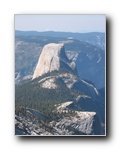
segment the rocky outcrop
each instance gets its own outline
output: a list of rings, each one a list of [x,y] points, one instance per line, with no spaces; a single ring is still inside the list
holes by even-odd
[[[41,82],[41,87],[49,89],[56,89],[58,87],[56,83],[55,82],[55,78],[51,78],[46,80],[42,83]]]
[[[61,104],[59,104],[58,108],[57,106],[57,111],[61,113],[62,112],[67,112],[67,108],[71,103],[72,105],[73,101],[69,101],[65,102]]]
[[[67,113],[72,110],[74,110],[75,114],[73,117],[72,115],[61,117],[58,121],[54,120],[49,123],[48,128],[52,126],[52,132],[50,132],[50,134],[57,135],[99,135],[104,134],[101,125],[101,123],[105,123],[104,119],[105,121],[104,114],[105,116],[104,106],[102,103],[103,98],[95,86],[91,83],[85,80],[79,78],[76,72],[75,71],[76,67],[74,61],[73,62],[69,60],[68,59],[65,53],[64,45],[62,44],[58,44],[52,43],[44,46],[33,75],[33,79],[38,78],[37,80],[33,80],[33,84],[39,84],[40,87],[48,89],[53,89],[55,90],[63,88],[68,88],[69,90],[72,94],[71,95],[72,99],[69,98],[69,102],[67,102],[67,99],[64,99],[65,103],[61,104],[57,109],[57,112],[61,114],[62,113]],[[78,112],[81,111],[83,112]],[[44,133],[47,134],[49,133]]]
[[[99,116],[100,122],[104,124],[105,122],[105,108],[104,104],[103,97],[99,96],[101,97],[97,97],[99,98],[95,101],[90,97],[86,95],[79,95],[76,99],[76,100],[68,102],[63,103],[58,106],[57,109],[59,112],[63,111],[74,110],[78,111],[76,110],[83,111],[96,112]]]
[[[72,88],[72,87],[76,81],[77,83],[78,81],[77,75],[76,77],[74,74],[68,73],[63,73],[59,74],[59,73],[53,76],[49,76],[44,78],[40,80],[39,80],[38,84],[39,83],[41,87],[49,89],[55,89],[60,86],[59,85],[57,82],[59,80],[61,80],[61,83],[66,85],[66,87],[71,88]]]
[[[43,48],[42,52],[40,56],[35,70],[33,75],[33,79],[43,75],[43,74],[54,71],[54,70],[58,70],[63,67],[67,67],[67,69],[71,69],[71,67],[69,67],[69,61],[65,53],[64,46],[63,44],[59,44],[52,43],[45,45]]]
[[[33,120],[28,117],[21,115],[23,116],[20,116],[16,115],[15,118],[15,135],[35,135],[33,136],[40,135],[52,135],[51,133],[46,130],[45,129],[44,125],[43,127],[40,127],[38,121],[37,122],[34,118]]]
[[[96,113],[94,112],[81,112],[77,111],[73,113],[75,114],[68,114],[64,116],[59,119],[50,121],[50,122],[43,121],[47,117],[42,115],[42,119],[41,116],[41,115],[38,111],[31,109],[27,109],[25,114],[20,114],[20,113],[15,115],[15,134],[18,135],[102,135],[103,133],[103,129],[101,125],[98,117]],[[40,117],[39,119],[37,118]]]
[[[65,117],[56,122],[54,121],[50,123],[54,125],[56,130],[62,135],[101,135],[103,134],[103,130],[98,117],[96,113],[94,112],[80,112],[76,111],[74,116],[70,115],[72,116]]]

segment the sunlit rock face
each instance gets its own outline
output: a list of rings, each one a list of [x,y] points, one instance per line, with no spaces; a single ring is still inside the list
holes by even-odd
[[[63,44],[59,44],[52,43],[45,45],[43,48],[42,52],[40,56],[35,70],[33,75],[33,79],[43,75],[43,74],[54,71],[55,70],[59,70],[62,66],[66,65],[66,67],[68,67],[70,66],[66,64],[69,62],[69,61],[65,53],[64,46]]]

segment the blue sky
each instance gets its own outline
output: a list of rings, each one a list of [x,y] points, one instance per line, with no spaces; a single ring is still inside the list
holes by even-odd
[[[30,31],[32,30],[37,31],[56,31],[73,32],[105,32],[106,22],[106,16],[104,15],[15,15],[15,30]]]

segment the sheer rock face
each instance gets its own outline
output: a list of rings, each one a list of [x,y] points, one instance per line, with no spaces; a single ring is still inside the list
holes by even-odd
[[[54,123],[55,130],[56,128],[59,133],[59,134],[64,135],[101,135],[103,134],[103,130],[98,117],[96,113],[97,112],[82,112],[76,111],[76,112],[75,116],[73,116],[65,117],[56,122],[55,121],[51,122],[51,125],[52,127]]]
[[[44,46],[42,52],[40,56],[35,70],[33,75],[33,79],[43,75],[44,74],[55,70],[59,70],[60,68],[61,67],[65,65],[66,66],[69,68],[69,64],[68,66],[69,61],[65,53],[64,46],[63,44],[59,44],[51,43],[52,44],[48,44]]]

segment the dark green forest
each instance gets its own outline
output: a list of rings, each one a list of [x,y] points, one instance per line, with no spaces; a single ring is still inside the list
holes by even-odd
[[[55,105],[59,104],[63,102],[72,101],[74,101],[77,95],[82,94],[81,92],[76,90],[72,90],[66,87],[66,85],[60,80],[61,79],[57,80],[57,85],[60,85],[55,89],[46,89],[41,87],[39,81],[43,78],[48,77],[46,76],[53,75],[51,76],[58,74],[58,72],[57,71],[53,71],[55,72],[45,74],[41,77],[39,77],[33,80],[28,80],[28,82],[20,85],[16,85],[15,88],[15,106],[18,107],[23,106],[21,107],[26,107],[35,109],[42,113],[47,115],[53,111],[54,109],[55,111]]]

